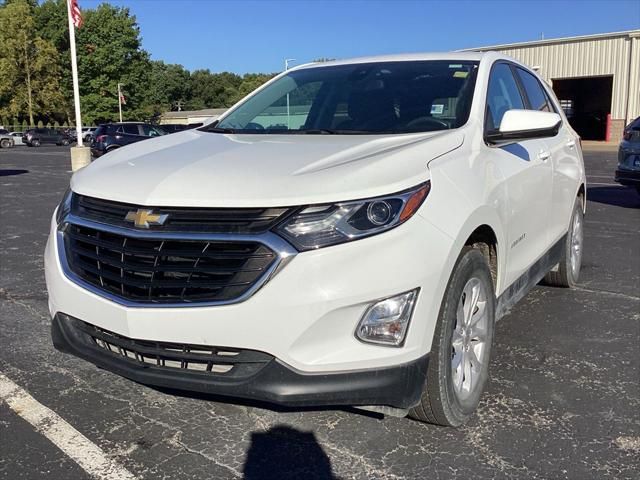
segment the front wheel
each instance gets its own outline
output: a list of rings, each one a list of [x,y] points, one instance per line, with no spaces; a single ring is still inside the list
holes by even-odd
[[[583,202],[582,197],[577,197],[574,207],[568,231],[566,237],[562,257],[558,265],[551,271],[546,274],[544,278],[545,283],[552,286],[565,287],[573,287],[577,284],[581,270],[584,236],[583,231],[584,223]]]
[[[465,247],[457,262],[448,284],[440,311],[430,355],[426,383],[419,404],[410,411],[410,417],[422,421],[447,426],[459,426],[465,423],[475,412],[488,378],[489,362],[493,338],[495,317],[495,294],[490,269],[484,256],[479,249]]]
[[[40,147],[41,144],[40,141],[41,140],[35,139],[31,141],[31,146],[36,147]]]
[[[69,146],[70,142],[69,139],[64,139],[61,141],[61,145],[64,146]]]
[[[7,139],[2,139],[0,142],[0,147],[3,148],[10,148],[13,146],[11,141]]]

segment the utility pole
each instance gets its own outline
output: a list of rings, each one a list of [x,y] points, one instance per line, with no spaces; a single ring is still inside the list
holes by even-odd
[[[287,93],[286,100],[287,121],[287,127],[290,131],[290,100],[289,93]],[[286,72],[289,68],[289,63],[292,62],[296,61],[296,59],[286,59],[284,60],[285,66],[285,70]]]
[[[117,84],[118,92],[118,96],[119,114],[119,118],[121,124],[123,120],[122,113],[122,101],[121,84],[119,83]]]

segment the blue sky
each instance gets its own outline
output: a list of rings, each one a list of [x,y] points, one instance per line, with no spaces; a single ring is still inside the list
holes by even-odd
[[[213,71],[252,72],[273,72],[282,70],[284,58],[294,58],[303,63],[320,57],[337,58],[379,54],[428,51],[442,51],[481,46],[549,38],[635,29],[640,28],[640,0],[580,0],[564,1],[542,0],[523,1],[509,0],[488,1],[368,0],[261,1],[185,0],[112,0],[113,4],[127,6],[137,18],[142,34],[144,47],[156,59],[184,65],[188,69],[208,68]],[[96,0],[78,0],[81,7],[93,8],[101,2]]]

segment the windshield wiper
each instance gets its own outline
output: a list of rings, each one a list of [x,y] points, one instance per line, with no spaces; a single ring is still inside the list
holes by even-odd
[[[336,134],[336,130],[321,128],[317,128],[313,129],[308,129],[298,130],[297,133],[304,134]]]
[[[205,129],[204,130],[204,131],[213,133],[217,133],[230,134],[236,133],[236,130],[229,128],[210,127]]]
[[[355,130],[333,129],[318,128],[316,129],[292,130],[290,133],[309,134],[331,134],[352,135],[373,134],[377,134],[381,132],[379,132],[364,130]]]

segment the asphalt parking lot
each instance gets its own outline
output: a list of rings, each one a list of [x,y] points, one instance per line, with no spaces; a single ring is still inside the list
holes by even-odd
[[[439,428],[410,420],[369,414],[351,409],[287,410],[214,398],[161,391],[134,383],[54,350],[51,344],[42,258],[51,214],[66,188],[71,174],[67,147],[17,148],[0,152],[0,372],[66,421],[122,469],[141,479],[331,479],[521,478],[534,479],[640,479],[640,196],[634,190],[616,185],[612,180],[616,162],[615,149],[590,146],[584,154],[589,182],[584,265],[579,288],[572,290],[538,287],[498,324],[490,384],[476,417],[462,429]],[[0,400],[0,479],[52,478],[72,480],[90,478],[90,470],[74,462],[38,431],[48,428],[44,419],[37,430]]]

